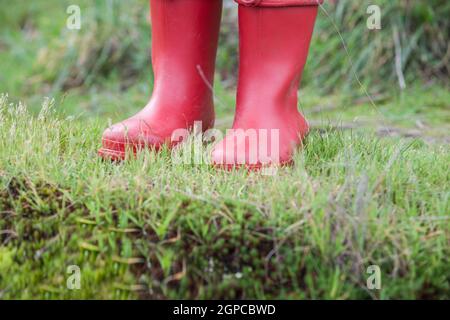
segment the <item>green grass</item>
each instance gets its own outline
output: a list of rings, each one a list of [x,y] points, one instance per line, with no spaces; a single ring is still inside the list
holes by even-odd
[[[158,154],[147,152],[122,164],[103,163],[96,154],[104,121],[60,117],[47,102],[39,116],[32,116],[24,106],[11,106],[4,96],[0,110],[0,297],[5,298],[326,298],[448,298],[450,291],[448,279],[449,235],[449,173],[450,153],[447,145],[397,138],[380,138],[364,131],[316,130],[307,138],[305,149],[298,153],[295,166],[282,169],[274,177],[242,171],[228,172],[218,171],[207,165],[175,165],[168,150]],[[366,287],[366,267],[378,264],[382,271],[382,291],[369,291]],[[79,265],[82,276],[82,289],[74,292],[66,288],[68,265]]]

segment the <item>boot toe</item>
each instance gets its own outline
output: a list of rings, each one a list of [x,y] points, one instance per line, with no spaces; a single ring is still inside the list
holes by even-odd
[[[269,166],[276,165],[280,160],[277,156],[273,157],[269,157],[260,154],[260,150],[258,146],[251,146],[247,143],[238,143],[235,136],[228,136],[215,146],[211,154],[211,160],[214,166],[221,168],[231,169],[235,168],[238,169],[242,167],[249,169],[258,169]]]
[[[127,152],[133,155],[145,148],[160,148],[164,141],[161,137],[141,129],[139,126],[135,126],[133,122],[121,122],[123,123],[116,124],[106,129],[102,136],[102,147],[98,152],[101,157],[105,159],[118,160],[123,160],[126,158]]]

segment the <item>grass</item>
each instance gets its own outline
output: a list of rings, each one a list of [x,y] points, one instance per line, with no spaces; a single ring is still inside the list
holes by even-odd
[[[139,110],[151,93],[152,81],[149,60],[150,32],[144,0],[95,2],[80,0],[84,28],[76,33],[65,28],[67,1],[39,1],[28,5],[0,0],[0,5],[8,9],[0,12],[0,93],[10,93],[0,99],[0,298],[109,298],[120,299],[145,298],[359,298],[378,299],[449,298],[450,207],[449,138],[450,122],[448,80],[447,30],[449,6],[434,0],[437,6],[423,6],[417,2],[380,0],[383,30],[366,31],[366,2],[342,1],[327,7],[347,44],[354,69],[377,102],[375,109],[351,76],[350,64],[330,20],[321,11],[304,79],[299,106],[314,126],[293,167],[280,169],[274,177],[257,173],[217,171],[207,165],[177,165],[169,149],[157,154],[148,152],[121,164],[102,162],[96,155],[102,131],[110,121],[117,121]],[[229,91],[236,79],[237,46],[235,12],[226,11],[218,58],[216,92],[217,128],[229,128],[234,108],[234,95]],[[407,88],[399,93],[395,68],[393,31],[398,29]],[[368,266],[381,266],[382,290],[367,290]],[[69,265],[81,267],[81,290],[68,290],[66,283]],[[178,157],[190,148],[176,150]]]
[[[429,144],[417,139],[381,138],[363,131],[316,130],[308,138],[304,150],[297,154],[295,167],[281,169],[274,177],[257,173],[217,171],[207,165],[194,166],[173,164],[168,150],[158,154],[148,152],[121,164],[104,163],[95,155],[104,123],[97,118],[90,121],[56,115],[48,100],[38,116],[32,116],[24,106],[11,106],[4,96],[1,104],[0,151],[0,294],[2,298],[336,298],[448,298],[450,290],[448,281],[449,233],[449,171],[450,153],[447,145]],[[382,271],[382,291],[369,291],[366,287],[366,267],[378,264]],[[68,290],[66,268],[75,264],[81,268],[82,288],[76,291]]]

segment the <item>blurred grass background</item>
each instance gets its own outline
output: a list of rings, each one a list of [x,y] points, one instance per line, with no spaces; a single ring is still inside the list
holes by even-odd
[[[450,4],[444,0],[421,1],[415,0],[398,0],[358,1],[340,0],[324,6],[320,13],[304,82],[326,92],[347,89],[358,89],[352,72],[357,74],[372,92],[382,91],[396,84],[398,79],[395,68],[395,34],[398,34],[399,41],[398,45],[401,50],[401,69],[409,85],[419,80],[428,83],[441,81],[448,84],[449,62],[448,34],[450,29]],[[125,82],[124,87],[140,77],[147,77],[150,64],[149,49],[151,36],[148,19],[147,0],[119,1],[115,0],[77,1],[82,10],[82,30],[72,31],[65,28],[66,16],[65,9],[74,1],[48,0],[24,4],[20,1],[12,3],[3,0],[3,9],[0,18],[2,30],[2,51],[17,50],[21,43],[16,41],[18,36],[34,51],[34,76],[27,85],[47,83],[53,91],[83,86],[88,87],[109,77],[116,76]],[[218,64],[218,73],[222,82],[235,83],[237,67],[237,35],[236,6],[230,1],[226,2]],[[381,7],[382,30],[368,30],[366,26],[368,15],[365,10],[371,3]],[[338,35],[339,29],[349,50],[349,58]],[[353,61],[353,71],[350,66],[349,59]],[[22,53],[28,48],[22,48]]]
[[[444,0],[421,1],[417,0],[388,0],[366,1],[341,0],[327,2],[320,11],[310,55],[303,79],[300,107],[312,120],[354,121],[355,116],[371,116],[361,126],[394,124],[407,125],[414,130],[424,128],[429,123],[428,135],[444,137],[446,133],[432,124],[437,123],[444,125],[449,121],[448,104],[449,66],[450,48],[448,43],[450,3]],[[66,0],[41,0],[30,2],[0,0],[0,5],[7,10],[0,11],[0,92],[8,93],[12,102],[22,101],[30,105],[40,105],[44,96],[55,97],[58,110],[87,117],[98,115],[118,120],[140,109],[149,98],[152,88],[152,73],[150,59],[151,33],[147,0],[95,0],[78,0],[82,15],[82,30],[70,30],[66,29],[67,7],[74,1]],[[216,89],[218,116],[228,125],[234,110],[234,93],[238,64],[238,33],[236,5],[230,0],[225,3],[218,56]],[[366,25],[368,5],[377,4],[381,8],[382,30],[369,30]],[[399,84],[399,76],[405,76],[406,88],[402,91]],[[371,104],[365,90],[377,104],[377,109]],[[401,63],[396,66],[396,53]],[[414,121],[404,121],[414,115]]]

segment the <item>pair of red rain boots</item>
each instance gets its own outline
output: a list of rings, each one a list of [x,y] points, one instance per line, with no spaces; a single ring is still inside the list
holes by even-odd
[[[233,128],[224,139],[216,144],[211,155],[213,164],[229,168],[242,165],[253,168],[290,163],[294,152],[308,131],[308,124],[297,108],[297,92],[306,60],[319,4],[323,0],[236,0],[239,4],[240,58],[236,113]],[[134,116],[109,128],[104,132],[99,153],[103,158],[118,160],[124,159],[128,151],[136,152],[144,147],[158,149],[164,145],[172,146],[171,138],[174,131],[180,129],[191,129],[195,122],[201,122],[203,131],[213,128],[215,118],[212,88],[223,0],[150,0],[152,27],[152,59],[155,81],[152,98],[145,108]],[[259,158],[260,150],[270,153],[271,157]],[[255,134],[243,138],[239,136],[251,131]],[[256,139],[256,143],[249,143],[250,138]]]

